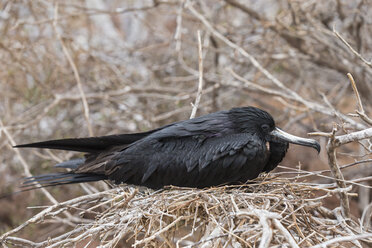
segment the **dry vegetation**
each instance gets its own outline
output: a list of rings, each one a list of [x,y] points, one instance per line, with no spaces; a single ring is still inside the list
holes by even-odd
[[[263,175],[252,184],[236,187],[223,187],[200,190],[171,188],[156,192],[130,186],[114,188],[103,183],[56,187],[16,195],[0,200],[0,243],[4,246],[58,247],[62,246],[93,247],[97,246],[178,247],[188,246],[201,247],[311,247],[339,246],[352,247],[369,247],[372,243],[372,229],[371,224],[372,138],[372,61],[372,2],[339,0],[323,1],[308,0],[254,1],[221,0],[199,1],[112,1],[93,0],[65,1],[0,1],[0,64],[0,193],[16,192],[20,177],[51,171],[54,163],[77,156],[71,152],[12,149],[13,144],[57,138],[92,136],[148,130],[178,120],[236,106],[254,105],[267,110],[274,116],[278,126],[301,137],[310,132],[321,142],[323,150],[319,156],[308,149],[292,146],[281,166],[268,175]]]

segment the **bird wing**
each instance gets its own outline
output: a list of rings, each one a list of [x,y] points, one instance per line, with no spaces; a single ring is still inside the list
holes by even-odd
[[[168,139],[193,136],[206,137],[220,136],[226,134],[234,132],[233,124],[229,118],[226,110],[217,112],[195,118],[174,123],[158,130],[150,135],[149,134],[149,138],[161,140],[162,139]]]
[[[89,172],[110,174],[118,168],[118,165],[124,163],[130,156],[134,161],[135,158],[142,159],[149,154],[154,154],[155,150],[159,150],[159,146],[168,145],[163,152],[167,152],[172,150],[172,146],[176,146],[180,147],[187,146],[190,151],[192,146],[206,140],[215,137],[221,137],[234,131],[231,123],[226,114],[226,111],[222,111],[175,123],[144,133],[147,135],[135,134],[144,137],[126,145],[111,146],[104,150],[97,153],[87,154],[86,161],[77,168],[77,172],[82,173],[91,173]],[[121,135],[128,140],[127,135]],[[100,137],[103,138],[111,138],[111,136]],[[149,157],[151,162],[153,157]]]
[[[199,132],[211,124],[212,130],[220,127],[215,124],[221,124],[221,122],[218,118],[226,119],[226,111],[221,111],[189,120],[177,122],[152,130],[145,132],[129,134],[110,135],[106,136],[82,138],[60,139],[19,145],[13,146],[16,148],[23,148],[27,147],[56,149],[63,150],[67,150],[90,153],[96,153],[108,150],[113,147],[120,146],[124,147],[155,133],[157,138],[166,137],[174,137],[187,136],[192,133]],[[205,125],[199,126],[200,123],[204,123]],[[210,132],[207,127],[207,133]]]
[[[255,169],[258,166],[262,167],[265,165],[259,160],[255,159],[265,147],[257,136],[245,133],[238,134],[229,134],[202,139],[197,136],[189,136],[173,138],[152,139],[146,138],[120,151],[115,151],[100,158],[87,163],[76,170],[75,173],[95,173],[98,171],[117,183],[127,183],[131,184],[142,185],[153,188],[160,188],[166,185],[173,185],[199,187],[206,185],[215,185],[232,181],[237,181],[241,176],[241,170],[243,166],[251,161],[257,161],[253,163],[256,176],[261,172],[262,168]]]
[[[160,129],[156,129],[147,132],[128,134],[110,135],[106,136],[83,138],[76,138],[66,139],[52,140],[40,142],[18,145],[14,147],[19,148],[28,147],[39,148],[44,148],[64,150],[68,150],[82,152],[91,153],[95,153],[109,149],[111,147],[130,144],[147,136],[154,132],[158,131]]]

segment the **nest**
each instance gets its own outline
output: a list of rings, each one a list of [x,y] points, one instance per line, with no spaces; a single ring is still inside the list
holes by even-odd
[[[23,224],[0,237],[0,243],[36,247],[53,247],[85,245],[93,244],[105,247],[268,247],[323,247],[330,245],[349,247],[362,247],[372,244],[372,237],[370,233],[364,233],[360,225],[352,219],[344,219],[340,208],[330,210],[322,205],[322,200],[340,190],[330,186],[290,181],[286,179],[262,177],[247,185],[217,187],[199,190],[173,187],[154,192],[147,189],[126,186],[80,197],[47,207]],[[32,223],[39,225],[43,223],[56,223],[67,226],[59,233],[55,233],[45,241],[37,242],[15,236],[22,230],[29,228]]]

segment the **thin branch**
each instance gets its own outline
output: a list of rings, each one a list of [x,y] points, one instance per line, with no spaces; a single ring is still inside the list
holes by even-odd
[[[134,245],[135,246],[145,243],[145,244],[154,239],[161,234],[165,232],[174,226],[179,222],[182,220],[187,218],[187,216],[179,216],[178,218],[168,225],[155,233],[149,237],[148,237],[136,242]]]
[[[356,111],[356,112],[364,121],[370,125],[372,125],[372,119],[369,118],[365,112],[360,96],[355,82],[353,76],[350,74],[352,73],[347,73],[347,75],[350,81],[354,92],[357,99],[359,110]]]
[[[4,240],[9,236],[20,231],[30,224],[35,223],[44,218],[54,210],[62,208],[66,206],[72,205],[83,202],[88,201],[91,199],[98,199],[102,196],[106,195],[112,192],[116,191],[116,188],[115,190],[111,190],[90,195],[81,196],[62,203],[55,203],[55,205],[49,207],[42,211],[25,222],[12,230],[7,232],[0,236],[0,243]]]
[[[358,141],[365,139],[369,139],[372,138],[372,128],[368,128],[368,129],[363,130],[335,137],[334,143],[336,146],[337,147],[351,142]]]
[[[13,150],[20,162],[23,168],[24,173],[26,177],[31,177],[32,175],[30,171],[30,167],[26,161],[21,154],[19,150],[20,149],[13,149]],[[0,118],[0,127],[3,132],[9,141],[9,143],[13,146],[17,145],[16,144],[12,136],[8,131],[3,125],[3,123]],[[45,196],[54,204],[58,204],[58,202],[45,188],[41,188],[42,191]],[[41,185],[37,183],[37,184],[34,185],[37,187],[41,187]]]
[[[182,2],[179,7],[177,11],[177,15],[176,22],[177,25],[175,33],[174,38],[176,42],[176,52],[180,52],[182,44],[182,16],[185,3],[186,0],[182,0]]]
[[[87,102],[86,98],[82,85],[78,70],[71,56],[62,39],[61,35],[58,30],[57,23],[58,25],[58,2],[57,2],[54,9],[54,14],[53,27],[57,37],[62,47],[64,53],[73,71],[78,88],[80,93],[84,111],[84,116],[86,120],[89,134],[91,136],[93,136],[93,130],[90,122],[89,113],[89,106]]]
[[[329,165],[332,173],[334,177],[339,188],[347,188],[343,175],[339,167],[336,156],[336,149],[337,145],[335,143],[335,132],[337,131],[336,127],[334,127],[332,132],[333,136],[329,139],[327,146],[327,150]],[[347,218],[349,218],[350,214],[350,207],[347,192],[343,191],[342,191],[338,194],[340,195],[342,211],[343,211],[343,215]]]
[[[193,105],[192,112],[190,118],[191,119],[195,117],[197,110],[199,106],[203,88],[203,57],[202,44],[200,30],[197,31],[198,41],[198,52],[199,70],[199,79],[197,95],[195,101],[195,102]]]
[[[368,66],[372,68],[372,62],[370,62],[363,58],[363,56],[354,49],[336,30],[334,26],[333,28],[333,31],[337,38],[338,37],[354,54],[355,55],[361,60]]]
[[[299,248],[299,247],[296,242],[293,238],[289,231],[284,227],[278,219],[273,219],[273,222],[275,226],[284,236],[290,245],[294,248]]]
[[[352,236],[337,237],[333,239],[327,241],[314,246],[311,248],[319,248],[330,247],[331,244],[339,244],[342,242],[349,242],[351,241],[365,239],[370,238],[372,237],[372,233],[363,233],[365,234],[350,235]]]

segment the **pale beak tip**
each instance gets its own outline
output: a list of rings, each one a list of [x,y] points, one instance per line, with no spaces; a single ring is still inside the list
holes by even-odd
[[[319,143],[317,141],[314,145],[314,148],[317,150],[318,154],[320,153],[321,149],[321,147]]]

